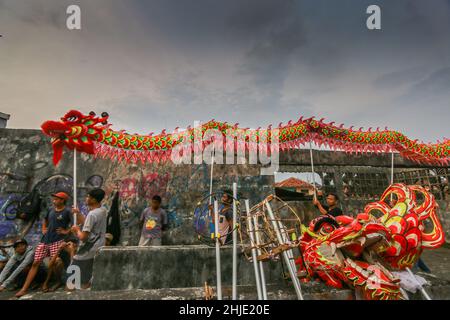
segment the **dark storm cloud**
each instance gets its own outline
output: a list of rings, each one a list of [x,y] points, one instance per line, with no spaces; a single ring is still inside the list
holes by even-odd
[[[441,69],[437,70],[423,80],[413,85],[406,96],[404,97],[408,97],[412,100],[421,99],[426,100],[431,97],[445,95],[450,98],[450,67],[446,67]],[[449,100],[449,108],[450,106],[450,99]]]
[[[297,12],[297,8],[292,2],[288,2],[278,5],[272,1],[267,1],[258,6],[258,10],[254,10],[255,6],[246,8],[230,18],[232,28],[237,30],[237,34],[242,32],[247,35],[249,42],[252,43],[251,48],[247,51],[240,71],[244,74],[251,74],[254,78],[255,84],[265,90],[267,89],[277,91],[282,88],[291,58],[297,49],[306,43],[306,37],[303,30],[301,20]]]

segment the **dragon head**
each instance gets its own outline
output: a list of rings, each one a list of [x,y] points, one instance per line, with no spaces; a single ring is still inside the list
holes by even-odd
[[[333,243],[346,252],[348,256],[356,257],[360,256],[365,249],[370,248],[374,248],[390,240],[390,230],[370,216],[364,214],[360,214],[355,218],[344,216],[339,216],[335,218],[328,215],[322,215],[312,221],[308,228],[303,228],[303,236],[302,240],[307,242],[312,241],[322,243],[322,242]]]
[[[437,248],[444,243],[444,232],[436,213],[437,206],[433,195],[421,186],[407,186],[403,184],[395,184],[388,187],[379,200],[368,204],[364,209],[364,213],[358,214],[356,218],[341,216],[334,218],[327,215],[318,217],[311,222],[309,228],[303,227],[304,235],[302,241],[319,244],[325,242],[335,244],[353,258],[359,257],[364,251],[376,253],[394,269],[401,270],[407,267],[412,267],[419,258],[424,248]]]
[[[395,281],[386,270],[379,270],[379,265],[366,263],[365,258],[367,253],[389,242],[390,238],[390,230],[368,215],[360,214],[355,218],[347,216],[332,217],[328,215],[322,215],[312,221],[308,228],[302,225],[303,232],[300,243],[301,256],[295,262],[300,265],[300,272],[304,272],[311,277],[317,276],[328,285],[337,288],[343,288],[343,282],[357,288],[362,288],[367,298],[398,298],[398,285],[390,282]],[[381,286],[371,287],[373,281],[380,281]]]
[[[91,111],[88,116],[76,110],[72,110],[67,113],[58,121],[46,121],[41,126],[43,132],[52,138],[52,146],[54,153],[53,158],[53,162],[56,166],[58,164],[62,156],[64,146],[71,150],[75,150],[86,153],[93,154],[94,152],[94,142],[102,139],[103,131],[107,126],[107,122],[109,115],[105,112],[101,113],[101,117],[97,117],[95,113]]]
[[[370,216],[389,229],[391,236],[390,244],[379,254],[395,269],[402,269],[413,266],[419,258],[423,248],[438,248],[445,242],[443,229],[436,214],[437,205],[433,195],[422,187],[414,185],[410,186],[402,184],[393,184],[384,192],[379,201],[368,204],[364,210],[366,215]]]

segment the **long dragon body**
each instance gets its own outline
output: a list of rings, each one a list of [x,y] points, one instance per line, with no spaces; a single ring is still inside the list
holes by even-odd
[[[387,152],[394,151],[398,152],[404,157],[415,161],[438,165],[448,165],[450,158],[450,140],[433,144],[420,143],[416,140],[411,140],[400,132],[387,130],[365,131],[359,130],[355,131],[342,125],[338,126],[312,118],[304,119],[300,118],[296,123],[290,122],[285,125],[280,124],[277,128],[258,129],[254,130],[239,128],[237,124],[233,125],[212,120],[198,127],[168,134],[164,130],[161,134],[141,135],[112,130],[108,120],[108,114],[104,113],[99,117],[92,112],[87,115],[75,110],[71,110],[59,121],[47,121],[41,126],[44,133],[52,137],[55,165],[61,159],[64,146],[71,150],[75,149],[82,152],[130,161],[156,161],[169,159],[172,150],[181,145],[193,145],[206,136],[209,131],[213,130],[229,141],[237,140],[234,148],[248,148],[263,143],[270,143],[275,144],[281,149],[295,148],[310,141],[336,149],[351,152]]]

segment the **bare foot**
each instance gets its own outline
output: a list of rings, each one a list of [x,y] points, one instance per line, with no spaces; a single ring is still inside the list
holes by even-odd
[[[15,294],[15,297],[19,298],[27,294],[27,291],[25,290],[21,290]]]
[[[41,289],[43,293],[47,293],[49,291],[48,284],[44,283],[41,288]]]

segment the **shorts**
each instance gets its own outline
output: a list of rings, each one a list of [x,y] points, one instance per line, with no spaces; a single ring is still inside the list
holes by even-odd
[[[161,238],[145,238],[145,237],[141,235],[139,243],[139,246],[161,246]]]
[[[62,240],[48,244],[44,243],[39,243],[36,248],[34,257],[34,261],[37,262],[42,262],[46,257],[50,257],[50,258],[54,257],[57,253],[59,248],[63,242],[63,240]]]

